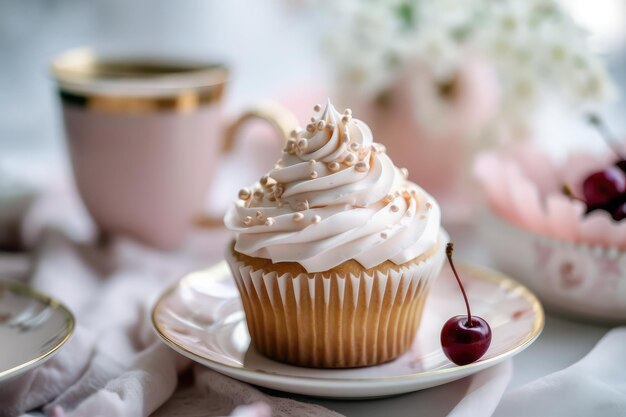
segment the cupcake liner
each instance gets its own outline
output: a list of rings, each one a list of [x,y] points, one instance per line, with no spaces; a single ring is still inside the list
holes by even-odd
[[[384,272],[363,273],[359,276],[351,274],[343,275],[333,271],[319,273],[279,274],[273,271],[256,269],[235,257],[229,249],[227,258],[240,292],[252,341],[259,352],[270,358],[300,366],[330,368],[343,368],[365,366],[390,361],[407,350],[413,342],[432,280],[439,273],[444,257],[445,242],[440,242],[436,253],[424,260],[417,263],[409,262]]]

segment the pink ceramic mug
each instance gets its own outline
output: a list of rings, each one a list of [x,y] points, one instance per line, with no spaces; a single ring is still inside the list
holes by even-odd
[[[221,114],[225,87],[228,80],[228,70],[222,65],[197,65],[149,60],[101,59],[87,48],[67,51],[54,60],[52,70],[60,92],[67,139],[77,187],[88,210],[98,226],[103,232],[128,234],[157,247],[167,249],[176,247],[182,240],[198,216],[223,152],[230,149],[238,127],[244,121],[253,117],[266,119],[274,125],[284,140],[296,123],[292,115],[278,106],[265,104],[243,114],[229,126],[225,128]]]

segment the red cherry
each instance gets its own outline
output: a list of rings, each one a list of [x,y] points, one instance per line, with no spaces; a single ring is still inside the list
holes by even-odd
[[[617,167],[611,166],[601,171],[595,173],[589,176],[583,183],[583,190],[584,198],[588,206],[593,207],[601,206],[607,204],[612,200],[618,197],[626,192],[626,173]]]
[[[491,339],[491,332],[490,327],[484,319],[474,316],[470,324],[466,315],[461,315],[450,318],[444,325],[441,334],[441,343],[445,354],[451,361],[458,365],[465,365],[476,361],[484,355],[490,345]]]
[[[626,174],[626,157],[623,153],[623,146],[617,138],[608,128],[597,115],[591,114],[588,117],[589,122],[596,127],[597,131],[606,143],[613,151],[618,158],[614,164],[603,170],[590,175],[583,183],[583,190],[584,198],[576,197],[566,184],[563,189],[564,194],[572,198],[583,202],[587,207],[586,214],[598,210],[602,210],[609,213],[618,222],[626,217]]]
[[[486,352],[491,342],[492,334],[489,324],[481,317],[471,315],[469,302],[464,288],[459,277],[452,260],[453,248],[453,243],[448,243],[446,250],[447,257],[463,296],[467,310],[467,316],[455,316],[446,321],[442,329],[440,338],[443,351],[446,356],[453,362],[458,365],[465,365],[476,361],[482,357]]]
[[[626,219],[626,201],[623,201],[617,205],[617,207],[612,210],[611,214],[614,220],[619,221]]]

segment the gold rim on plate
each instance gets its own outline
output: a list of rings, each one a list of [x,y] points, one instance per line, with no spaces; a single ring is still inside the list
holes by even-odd
[[[156,319],[156,315],[160,305],[169,295],[184,285],[193,274],[185,276],[172,286],[163,292],[154,305],[151,315],[152,324],[157,333],[168,345],[215,365],[216,368],[228,368],[238,371],[261,373],[286,381],[306,379],[332,383],[333,382],[364,382],[412,379],[418,377],[427,377],[468,370],[478,367],[485,368],[492,364],[500,361],[507,356],[511,356],[522,350],[538,338],[545,325],[545,316],[543,308],[537,297],[526,287],[504,274],[488,268],[467,263],[460,263],[460,268],[470,271],[475,278],[496,283],[510,292],[518,295],[526,300],[531,307],[535,318],[532,330],[520,341],[506,351],[495,356],[471,364],[409,374],[386,377],[348,378],[332,378],[288,375],[272,373],[259,369],[250,369],[242,365],[236,366],[222,363],[202,356],[192,351],[169,338]],[[223,261],[203,271],[204,278],[214,280],[222,278],[223,273],[231,274],[226,263]]]
[[[68,342],[73,334],[75,327],[75,319],[73,315],[66,306],[57,300],[49,296],[43,294],[20,282],[0,279],[0,290],[5,289],[19,295],[27,296],[41,302],[47,306],[60,312],[65,316],[66,334],[53,346],[49,350],[35,358],[26,362],[9,369],[0,372],[0,379],[4,379],[13,375],[17,375],[38,363],[46,360]]]

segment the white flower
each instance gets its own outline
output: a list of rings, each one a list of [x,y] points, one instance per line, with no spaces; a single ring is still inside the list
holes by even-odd
[[[459,45],[452,41],[446,33],[436,29],[425,32],[421,32],[415,36],[413,50],[411,51],[410,58],[413,62],[428,63],[432,73],[434,74],[435,80],[443,81],[453,77],[458,67],[461,56],[459,52]]]
[[[433,92],[441,82],[452,79],[462,66],[464,57],[471,53],[491,60],[502,84],[502,105],[497,120],[527,123],[539,91],[550,88],[574,104],[607,100],[615,97],[615,90],[602,64],[589,52],[584,34],[563,10],[557,0],[351,0],[335,1],[325,0],[321,2],[330,22],[328,33],[329,54],[333,60],[337,76],[337,83],[342,90],[364,97],[375,97],[391,88],[399,75],[416,65],[427,69],[428,79],[416,73],[411,87],[414,94],[424,94],[424,97],[415,97],[418,117],[427,123],[439,123],[441,112],[433,110],[441,107],[437,97]],[[432,83],[427,89],[424,83]]]

